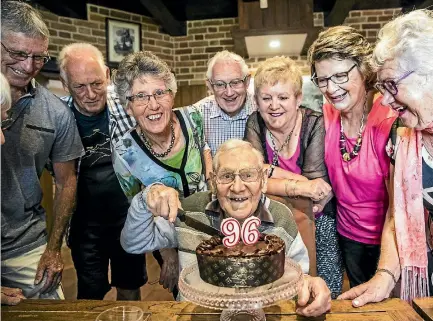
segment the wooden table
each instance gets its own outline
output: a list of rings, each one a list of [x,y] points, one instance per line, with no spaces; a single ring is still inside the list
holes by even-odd
[[[414,299],[413,302],[413,306],[415,310],[424,320],[433,321],[433,298],[429,297],[430,298],[424,298]]]
[[[15,307],[1,306],[1,321],[10,321],[29,320],[36,321],[63,321],[67,320],[78,321],[94,321],[99,313],[109,308],[122,305],[133,305],[141,307],[149,316],[149,320],[156,321],[219,321],[219,315],[218,311],[204,308],[188,302],[162,301],[143,301],[135,302],[103,301],[67,300],[63,301],[45,300],[27,300]],[[341,321],[345,320],[358,321],[423,321],[420,317],[407,303],[397,299],[389,299],[381,303],[369,304],[361,308],[353,308],[350,301],[332,301],[332,312],[318,318],[304,318],[296,315],[294,301],[285,301],[280,304],[265,309],[268,321],[320,320]]]

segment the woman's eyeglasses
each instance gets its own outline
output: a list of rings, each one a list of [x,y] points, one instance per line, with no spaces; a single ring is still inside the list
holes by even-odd
[[[314,84],[315,85],[320,88],[323,88],[328,86],[328,82],[330,79],[333,83],[338,84],[342,84],[348,82],[349,78],[349,73],[358,65],[354,64],[350,69],[344,72],[340,72],[332,75],[328,77],[318,77],[314,75],[311,78],[311,80]]]
[[[153,94],[149,94],[139,93],[135,95],[129,96],[126,97],[126,99],[133,103],[136,102],[140,103],[142,105],[147,106],[150,102],[150,98],[153,97],[158,102],[164,102],[168,97],[169,99],[169,95],[172,91],[171,89],[168,89],[164,90],[156,90]]]
[[[386,80],[382,82],[377,82],[374,86],[383,96],[387,90],[391,95],[396,96],[398,93],[398,85],[402,80],[406,78],[413,73],[416,70],[412,70],[403,74],[402,76],[394,80],[390,79],[391,80]]]

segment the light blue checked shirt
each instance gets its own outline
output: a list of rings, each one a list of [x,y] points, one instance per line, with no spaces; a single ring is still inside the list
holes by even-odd
[[[190,106],[197,109],[203,117],[204,129],[206,140],[212,152],[212,155],[215,155],[216,151],[221,144],[230,139],[243,139],[247,120],[250,115],[257,109],[253,94],[247,93],[246,100],[240,112],[236,116],[231,117],[224,112],[218,105],[213,95],[207,97]]]

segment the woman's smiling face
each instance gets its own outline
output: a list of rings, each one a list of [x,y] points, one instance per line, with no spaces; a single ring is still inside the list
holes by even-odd
[[[400,114],[399,116],[404,126],[421,130],[431,126],[433,122],[433,83],[427,80],[427,77],[418,75],[415,71],[397,83],[397,94],[393,95],[387,91],[384,92],[384,96],[382,102],[383,105],[389,105]],[[397,60],[393,59],[385,62],[378,72],[378,78],[379,82],[399,79],[405,72],[399,68]]]
[[[330,79],[327,82],[327,86],[319,88],[329,103],[333,105],[338,111],[345,112],[351,111],[353,107],[364,103],[366,92],[365,82],[364,78],[357,67],[352,68],[355,64],[354,60],[348,59],[340,60],[332,58],[328,58],[317,62],[315,62],[315,76],[318,78],[329,77],[334,76],[338,78],[345,73],[347,73],[348,80],[342,84],[337,84]]]
[[[275,85],[265,84],[260,87],[256,95],[256,99],[260,113],[265,122],[267,128],[271,130],[285,130],[288,124],[293,124],[293,122],[296,118],[297,112],[302,99],[302,94],[296,93],[295,85],[290,82],[283,83],[277,82]]]

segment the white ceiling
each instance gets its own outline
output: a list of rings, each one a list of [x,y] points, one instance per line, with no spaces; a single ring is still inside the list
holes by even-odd
[[[277,55],[300,55],[307,36],[306,32],[302,34],[288,34],[274,35],[252,36],[246,36],[245,41],[249,58],[257,57],[271,57]],[[271,41],[280,41],[280,47],[273,47],[269,46]]]

